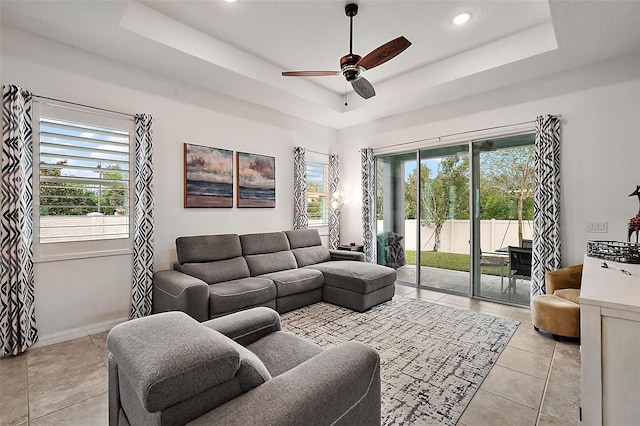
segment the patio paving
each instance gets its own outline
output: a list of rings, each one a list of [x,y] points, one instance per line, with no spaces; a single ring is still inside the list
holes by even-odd
[[[470,272],[468,272],[428,267],[423,266],[420,271],[421,275],[421,285],[425,287],[450,291],[465,294],[469,293]],[[481,293],[479,296],[492,299],[529,307],[530,303],[530,280],[520,279],[516,279],[516,290],[514,294],[507,292],[503,293],[501,290],[501,277],[497,276],[481,274]],[[416,265],[405,265],[397,269],[397,281],[415,285],[416,271]],[[508,285],[508,277],[504,277],[504,290]]]

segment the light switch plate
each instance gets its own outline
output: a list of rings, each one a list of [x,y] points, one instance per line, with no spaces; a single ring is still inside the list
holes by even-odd
[[[587,232],[594,233],[604,233],[608,232],[608,222],[587,222]]]

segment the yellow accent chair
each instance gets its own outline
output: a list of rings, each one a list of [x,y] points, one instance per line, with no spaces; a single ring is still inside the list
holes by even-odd
[[[580,338],[580,291],[583,265],[576,265],[545,273],[546,294],[537,296],[532,299],[531,309],[533,326],[536,331],[542,330],[551,334],[555,340],[559,340],[559,336],[575,338]]]

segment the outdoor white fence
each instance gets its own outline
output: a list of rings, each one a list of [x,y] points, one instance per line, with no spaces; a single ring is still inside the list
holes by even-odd
[[[492,251],[509,246],[519,246],[517,220],[500,220],[480,220],[481,251]],[[443,252],[468,254],[470,250],[470,220],[448,220],[443,225],[440,236],[440,247],[439,251]],[[405,221],[404,244],[405,250],[416,250],[416,244],[417,224],[415,219]],[[421,251],[433,251],[435,239],[435,228],[428,226],[420,226]],[[533,229],[533,224],[531,220],[523,221],[523,239],[532,239]],[[383,221],[378,220],[378,234],[383,231]]]
[[[129,220],[127,216],[123,215],[98,215],[94,216],[89,215],[85,216],[40,216],[40,242],[78,241],[96,239],[129,238]]]

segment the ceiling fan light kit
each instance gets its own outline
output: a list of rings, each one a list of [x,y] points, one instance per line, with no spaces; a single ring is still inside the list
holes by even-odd
[[[309,77],[322,76],[333,76],[341,74],[345,77],[346,81],[350,83],[357,94],[365,99],[375,96],[375,90],[370,82],[362,76],[364,71],[371,69],[384,63],[398,55],[408,48],[411,44],[405,37],[401,36],[382,45],[372,51],[363,57],[353,53],[353,17],[357,15],[359,6],[355,3],[348,3],[345,7],[345,15],[350,18],[350,36],[349,53],[340,59],[340,71],[290,71],[282,72],[283,76]]]

